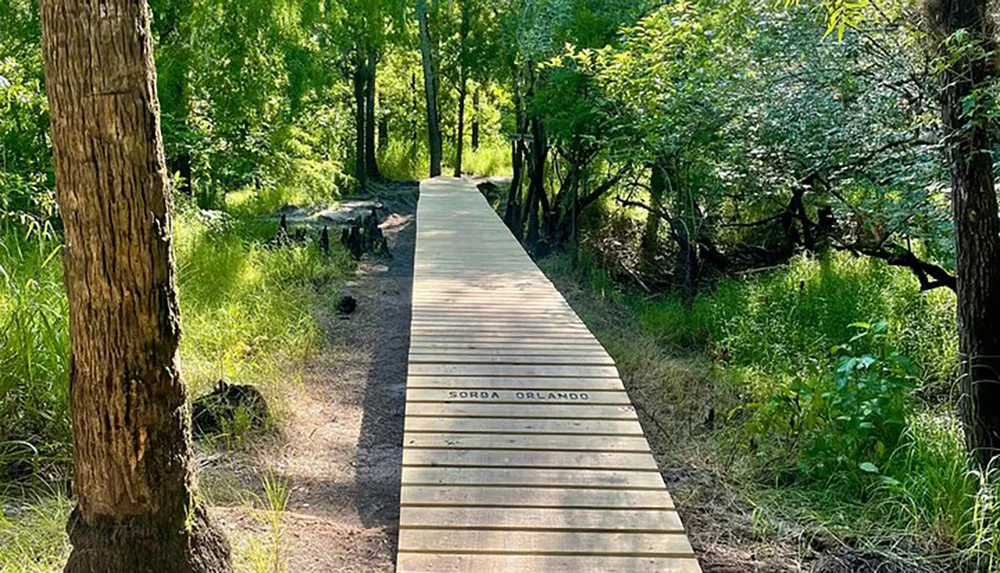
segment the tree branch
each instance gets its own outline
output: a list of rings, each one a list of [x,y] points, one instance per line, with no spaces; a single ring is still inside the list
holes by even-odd
[[[886,261],[891,266],[909,268],[920,282],[921,291],[928,291],[938,288],[945,287],[955,292],[957,287],[956,277],[942,267],[920,259],[910,250],[894,243],[887,243],[876,247],[856,244],[846,245],[835,245],[835,249],[848,251],[857,254],[864,255]]]

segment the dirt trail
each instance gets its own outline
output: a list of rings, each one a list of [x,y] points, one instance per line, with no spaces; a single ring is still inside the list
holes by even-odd
[[[397,536],[406,364],[408,347],[415,229],[416,184],[395,184],[382,190],[379,196],[390,213],[381,225],[390,247],[391,257],[361,261],[355,279],[347,283],[344,292],[357,298],[357,310],[348,318],[338,317],[334,308],[320,317],[329,338],[329,348],[306,362],[302,385],[290,385],[280,444],[257,456],[259,466],[269,466],[286,478],[290,495],[285,517],[284,554],[290,572],[304,573],[393,571]],[[239,545],[242,531],[261,533],[265,528],[243,507],[215,508]]]

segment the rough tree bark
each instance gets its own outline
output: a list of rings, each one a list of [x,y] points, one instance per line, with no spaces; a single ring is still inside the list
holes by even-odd
[[[73,573],[211,573],[230,571],[228,543],[197,502],[186,393],[178,367],[179,318],[171,246],[170,196],[161,135],[147,0],[41,0],[41,14],[57,193],[65,230],[64,279],[69,300],[71,341],[70,406],[73,428],[76,506],[66,526],[74,548],[64,570]]]
[[[358,192],[363,192],[367,187],[367,169],[365,151],[366,147],[365,142],[366,131],[365,127],[367,116],[366,110],[367,104],[367,88],[366,67],[363,56],[358,54],[358,59],[355,63],[354,70],[352,75],[355,105],[355,177],[357,182]]]
[[[986,111],[973,108],[969,114],[963,109],[969,95],[997,81],[996,31],[990,0],[933,0],[926,3],[933,39],[941,50],[953,51],[945,41],[963,29],[976,49],[962,49],[957,55],[945,54],[949,64],[941,76],[942,119],[951,174],[954,230],[956,239],[956,263],[962,398],[959,407],[969,447],[983,469],[1000,453],[1000,221],[991,152],[997,142],[991,122],[986,119]]]
[[[368,179],[381,179],[381,174],[378,167],[376,153],[376,111],[375,107],[376,95],[376,71],[379,57],[375,49],[369,49],[366,69],[365,108],[366,113],[365,124],[365,159],[366,171]]]
[[[436,76],[434,70],[433,58],[427,7],[427,0],[417,0],[417,12],[425,91],[430,159],[430,176],[435,177],[441,175],[442,149],[442,139],[437,107],[438,97]]]

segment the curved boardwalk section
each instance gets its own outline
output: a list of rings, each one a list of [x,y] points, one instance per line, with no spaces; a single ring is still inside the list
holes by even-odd
[[[473,185],[460,179],[439,178],[422,182],[418,208],[411,341],[407,387],[398,563],[399,572],[625,572],[694,573],[700,570],[611,358],[540,270],[534,264]]]

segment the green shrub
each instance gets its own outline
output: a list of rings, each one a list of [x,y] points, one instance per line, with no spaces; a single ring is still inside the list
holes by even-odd
[[[788,387],[774,386],[764,400],[743,405],[739,409],[750,417],[744,428],[751,443],[777,445],[778,453],[775,457],[785,463],[774,463],[765,470],[787,472],[793,468],[795,474],[810,479],[836,479],[860,494],[871,482],[898,447],[913,406],[911,394],[916,385],[914,365],[906,358],[890,350],[884,341],[887,322],[880,321],[873,324],[857,323],[851,326],[859,331],[848,342],[833,349],[839,357],[831,376],[800,376]]]
[[[698,295],[691,309],[685,308],[678,297],[633,297],[632,305],[643,325],[668,344],[708,349],[716,355],[723,356],[731,374],[751,385],[757,380],[769,385],[776,380],[790,382],[786,375],[823,375],[829,372],[833,359],[828,349],[842,341],[845,325],[873,317],[883,317],[888,321],[883,340],[918,365],[922,385],[948,383],[957,363],[954,295],[944,289],[926,294],[908,271],[888,266],[884,262],[833,252],[819,258],[805,255],[794,258],[787,267],[752,277],[734,277],[721,280],[712,291]]]

